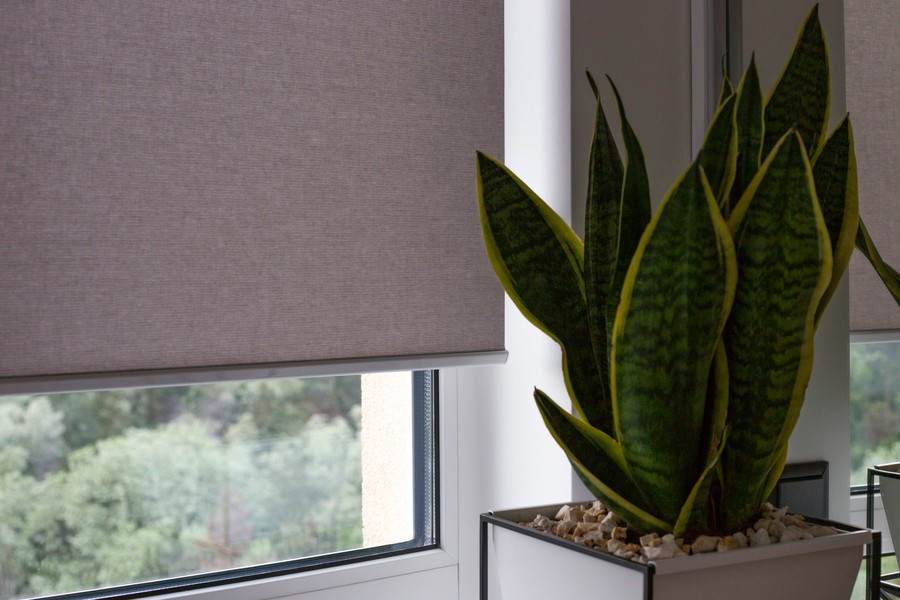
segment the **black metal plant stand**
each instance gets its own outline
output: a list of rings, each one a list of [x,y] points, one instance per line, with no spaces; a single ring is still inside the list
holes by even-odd
[[[881,573],[881,552],[880,539],[877,550],[869,549],[866,556],[867,566],[867,598],[874,600],[895,600],[900,597],[900,585],[892,582],[900,578],[900,572]],[[867,474],[867,485],[866,526],[870,529],[874,529],[874,506],[875,494],[880,490],[875,484],[875,477],[883,478],[900,479],[900,473],[880,468],[876,466],[868,469]]]

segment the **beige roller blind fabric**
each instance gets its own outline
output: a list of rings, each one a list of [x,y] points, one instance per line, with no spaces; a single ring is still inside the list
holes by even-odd
[[[503,296],[484,254],[475,201],[475,149],[501,155],[503,133],[502,0],[315,0],[263,2],[185,0],[176,2],[7,0],[0,13],[0,383],[60,376],[416,358],[491,355],[503,350]]]
[[[847,102],[854,129],[859,174],[860,212],[872,237],[883,257],[896,268],[900,268],[900,76],[900,3],[895,0],[845,0]],[[854,331],[900,330],[900,310],[862,255],[855,251],[850,268],[850,328]]]

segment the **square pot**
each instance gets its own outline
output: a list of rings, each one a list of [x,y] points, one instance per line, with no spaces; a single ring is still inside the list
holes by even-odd
[[[727,598],[731,600],[795,600],[799,598],[814,598],[818,600],[849,600],[858,574],[864,546],[871,543],[880,557],[880,534],[867,529],[816,519],[806,520],[839,528],[839,534],[807,540],[655,561],[643,565],[518,524],[531,521],[537,514],[554,515],[561,505],[546,506],[486,513],[481,516],[481,600],[522,600],[554,598],[615,598],[619,600],[696,600],[708,598]]]

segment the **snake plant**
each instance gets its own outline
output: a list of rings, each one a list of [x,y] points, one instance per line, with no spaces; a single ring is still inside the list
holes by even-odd
[[[561,346],[565,383],[575,412],[574,416],[537,388],[534,397],[546,425],[589,490],[642,532],[733,531],[745,525],[770,495],[784,467],[789,439],[799,415],[811,371],[815,328],[858,242],[869,256],[878,256],[858,218],[856,168],[851,124],[847,117],[828,136],[829,74],[826,44],[815,8],[804,22],[791,56],[768,98],[763,98],[753,59],[735,90],[727,80],[698,157],[676,181],[653,214],[642,149],[626,117],[618,91],[612,86],[622,129],[623,161],[608,125],[595,81],[587,74],[597,102],[589,171],[584,241],[505,165],[482,153],[477,154],[479,207],[487,254],[506,292],[526,317]],[[878,257],[874,263],[898,298],[897,274]]]

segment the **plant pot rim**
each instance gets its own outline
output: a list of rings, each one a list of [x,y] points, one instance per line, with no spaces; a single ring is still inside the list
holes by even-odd
[[[838,534],[791,542],[737,549],[725,552],[718,552],[648,561],[645,565],[584,545],[519,523],[529,521],[539,514],[554,514],[564,504],[579,504],[579,502],[562,503],[486,512],[481,515],[482,528],[486,529],[489,524],[501,527],[609,562],[651,574],[668,574],[776,558],[795,554],[799,548],[811,552],[852,545],[872,544],[877,537],[878,554],[880,554],[880,534],[873,530],[823,518],[805,517],[807,522],[833,527],[838,530]]]
[[[895,462],[891,463],[887,463],[873,466],[868,469],[872,471],[879,476],[893,478],[900,478],[900,462]]]

